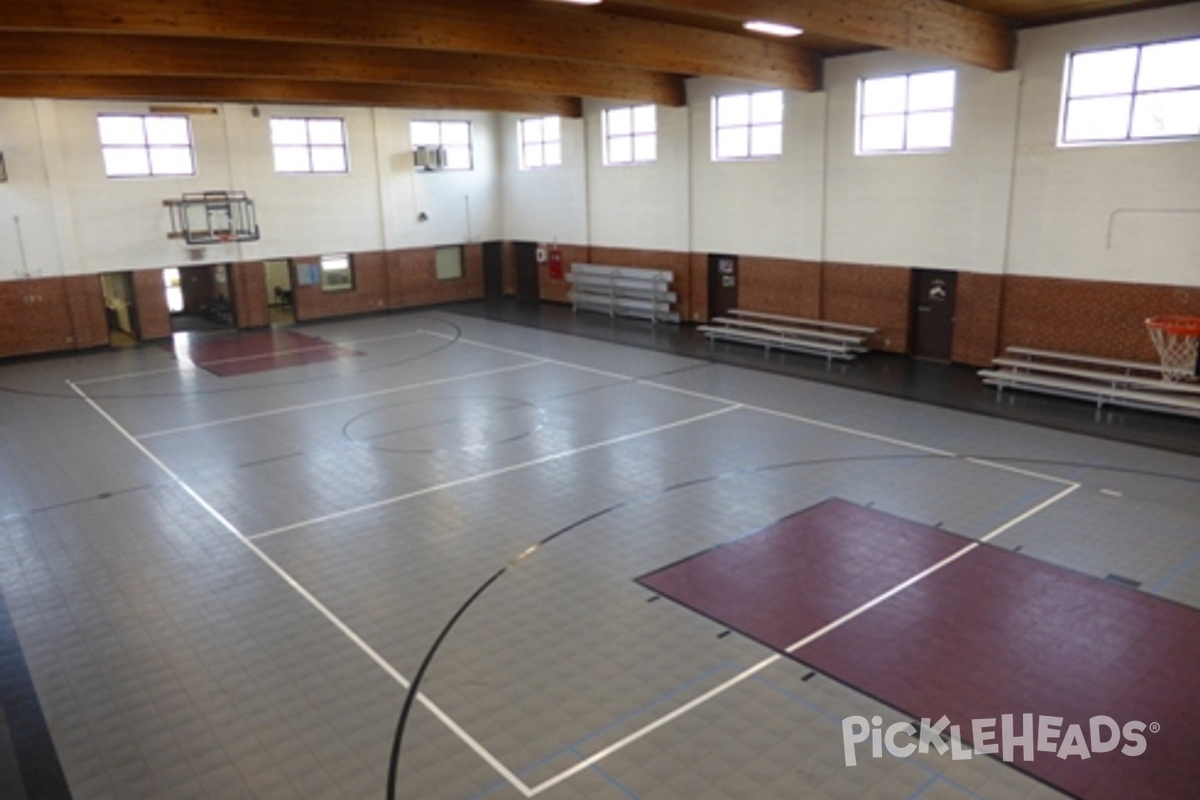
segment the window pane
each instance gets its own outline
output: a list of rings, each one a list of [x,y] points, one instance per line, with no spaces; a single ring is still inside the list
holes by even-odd
[[[638,106],[633,109],[633,130],[637,133],[652,133],[656,132],[656,109],[654,105]]]
[[[1107,94],[1127,93],[1133,91],[1133,82],[1137,60],[1138,48],[1131,47],[1112,50],[1077,54],[1072,57],[1069,97],[1083,97]]]
[[[283,119],[277,118],[270,120],[271,138],[272,143],[278,145],[302,145],[307,143],[307,126],[304,119]]]
[[[339,146],[325,146],[315,147],[311,149],[312,170],[316,172],[347,172],[347,167],[344,147]]]
[[[780,155],[782,151],[782,125],[768,125],[766,126],[755,126],[751,131],[750,155],[758,157]]]
[[[862,86],[862,114],[871,115],[885,113],[898,113],[904,111],[906,102],[907,76],[896,76],[890,77],[864,80]]]
[[[1137,96],[1134,104],[1132,128],[1132,136],[1142,138],[1184,136],[1200,135],[1200,89],[1183,92],[1163,92]]]
[[[471,152],[469,147],[451,146],[446,146],[447,158],[447,169],[455,169],[468,170],[472,168]]]
[[[103,153],[106,176],[113,177],[146,176],[150,175],[150,168],[148,154],[144,148],[131,148],[119,147],[117,148],[104,148]]]
[[[309,152],[307,147],[287,146],[275,146],[274,155],[275,171],[280,172],[310,172]]]
[[[657,137],[653,134],[635,136],[633,142],[634,160],[638,162],[651,162],[656,160],[657,156]]]
[[[729,159],[744,158],[749,155],[749,129],[745,127],[738,127],[717,130],[717,142],[716,155],[718,159]]]
[[[1146,90],[1191,87],[1200,87],[1200,38],[1182,41],[1144,46],[1138,72],[1138,90]]]
[[[1064,141],[1077,141],[1125,139],[1128,129],[1131,97],[1127,96],[1094,98],[1070,101],[1067,108],[1067,120],[1064,136]]]
[[[544,160],[546,166],[557,166],[562,164],[562,148],[559,142],[555,141],[553,142],[547,142],[544,149]]]
[[[616,136],[628,134],[632,132],[632,112],[630,108],[608,109],[605,114],[606,126],[606,131],[609,136]]]
[[[189,145],[191,140],[188,122],[186,117],[149,116],[144,119],[148,144],[153,145]]]
[[[630,137],[617,137],[608,140],[608,163],[627,163],[631,162],[633,157],[632,140]]]
[[[538,119],[531,119],[521,121],[521,139],[523,143],[527,143],[541,141],[542,137],[542,120]]]
[[[546,141],[556,141],[561,140],[561,119],[558,117],[549,117],[542,120],[543,128],[543,135]]]
[[[410,130],[413,146],[435,146],[441,143],[438,123],[425,121],[413,121],[410,126]]]
[[[751,117],[754,123],[781,123],[783,119],[783,95],[782,91],[755,92],[751,97]]]
[[[99,116],[98,121],[102,145],[140,145],[145,143],[145,135],[142,117],[126,116]]]
[[[940,111],[910,115],[908,125],[907,148],[912,149],[927,149],[948,148],[951,144],[953,114],[948,111]]]
[[[727,127],[748,124],[750,119],[750,99],[748,95],[740,94],[724,96],[717,98],[717,117],[716,126],[721,127]]]
[[[904,115],[889,115],[887,116],[867,117],[862,120],[861,135],[862,140],[861,149],[866,152],[902,150],[904,143]]]
[[[544,166],[542,145],[538,144],[527,144],[523,149],[523,166],[526,168],[536,168]]]
[[[459,145],[465,146],[470,144],[470,125],[466,122],[443,122],[441,128],[442,144],[449,146]]]
[[[909,87],[908,110],[913,111],[951,109],[954,105],[956,72],[952,70],[911,75]]]
[[[149,149],[149,154],[152,173],[158,175],[189,175],[194,174],[194,166],[190,148],[184,147],[161,147]]]
[[[315,145],[342,145],[344,141],[344,126],[341,119],[314,119],[308,121],[309,129],[309,142]]]

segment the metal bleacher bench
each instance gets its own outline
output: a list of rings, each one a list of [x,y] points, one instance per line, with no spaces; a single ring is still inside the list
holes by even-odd
[[[978,371],[985,384],[996,386],[998,398],[1006,388],[1024,390],[1094,401],[1098,410],[1106,405],[1130,407],[1200,417],[1200,383],[1163,380],[1161,364],[1132,361],[1021,347],[1007,347],[1004,355],[994,358],[993,367]]]
[[[709,338],[710,346],[719,339],[762,346],[768,354],[773,349],[793,351],[823,356],[831,363],[833,359],[850,360],[869,349],[865,344],[867,337],[876,331],[871,327],[737,309],[730,309],[727,316],[713,318],[710,323],[697,328]]]
[[[637,317],[657,321],[678,322],[680,317],[673,307],[678,295],[671,289],[673,275],[671,271],[580,263],[573,263],[566,278],[571,285],[569,296],[575,311],[584,310],[597,311],[614,316]]]

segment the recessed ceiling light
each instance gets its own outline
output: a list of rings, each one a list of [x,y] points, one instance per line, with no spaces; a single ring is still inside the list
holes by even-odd
[[[794,26],[766,21],[756,20],[744,22],[744,28],[751,31],[775,36],[786,37],[792,37],[797,36],[803,33],[803,29]]]

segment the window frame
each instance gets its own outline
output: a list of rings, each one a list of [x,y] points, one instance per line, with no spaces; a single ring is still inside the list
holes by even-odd
[[[1065,59],[1057,141],[1059,147],[1085,147],[1189,141],[1200,139],[1200,125],[1193,133],[1168,133],[1153,135],[1135,133],[1139,98],[1187,93],[1200,93],[1200,73],[1194,83],[1176,87],[1144,89],[1138,86],[1142,75],[1143,58],[1145,49],[1194,42],[1200,49],[1200,37],[1188,36],[1172,39],[1163,39],[1070,51]],[[1072,94],[1077,57],[1108,53],[1117,53],[1125,50],[1135,50],[1131,87],[1126,91],[1119,91]],[[1073,138],[1068,138],[1072,106],[1102,99],[1127,100],[1125,115],[1124,135],[1118,137],[1101,135]]]
[[[716,95],[712,98],[712,161],[717,162],[758,161],[779,159],[783,156],[785,119],[786,111],[785,96],[782,89],[765,89],[743,92],[738,92]],[[754,97],[764,95],[779,95],[779,119],[763,122],[756,121],[754,114]],[[746,97],[747,109],[745,122],[722,124],[721,113],[721,100]],[[745,129],[746,152],[742,155],[721,155],[721,132]],[[778,128],[778,135],[779,146],[777,151],[756,153],[754,131],[768,128]]]
[[[410,121],[410,137],[413,148],[423,146],[444,148],[447,156],[447,164],[440,169],[448,171],[474,171],[474,133],[472,120],[466,119],[415,119]],[[464,125],[466,129],[466,145],[446,141],[445,127]],[[437,127],[437,138],[421,138],[417,136],[418,125],[432,125]],[[456,158],[455,153],[466,153],[465,164],[459,163],[460,159]]]
[[[355,289],[354,259],[352,254],[346,253],[323,254],[319,257],[318,264],[320,275],[320,286],[323,293],[350,291]],[[335,265],[339,262],[344,263],[344,266]],[[340,277],[344,274],[345,278]]]
[[[912,155],[946,153],[953,149],[955,119],[957,110],[958,80],[958,70],[951,66],[859,78],[857,89],[855,155],[862,156]],[[947,74],[951,76],[953,84],[949,106],[913,108],[911,87],[913,79]],[[904,79],[904,95],[903,108],[897,111],[869,112],[865,109],[868,86],[871,82]],[[949,114],[949,135],[946,143],[928,146],[914,146],[910,144],[913,117],[929,117],[935,114]],[[901,124],[901,143],[899,147],[866,147],[864,143],[864,131],[868,119],[874,120],[886,117],[900,118]]]
[[[275,173],[281,175],[342,175],[349,174],[351,168],[347,125],[344,117],[333,117],[279,116],[270,118],[269,127]],[[276,142],[275,122],[304,122],[305,143]],[[337,122],[340,127],[340,142],[336,144],[313,143],[312,126],[314,122],[326,123]],[[279,149],[304,150],[307,169],[281,169],[279,161]],[[318,169],[314,157],[314,150],[335,150],[341,150],[341,169]]]
[[[658,163],[658,110],[655,104],[641,104],[636,106],[618,106],[604,109],[602,114],[603,162],[604,166],[640,166]],[[612,133],[612,117],[622,113],[629,113],[629,131]],[[653,115],[653,129],[638,129],[638,112],[649,108]],[[613,143],[617,141],[628,141],[629,158],[613,158]],[[652,154],[645,157],[638,157],[638,140],[648,138],[652,141]]]
[[[560,116],[528,117],[518,120],[518,142],[519,168],[523,171],[533,171],[559,168],[563,165],[562,150],[562,120]],[[546,136],[546,124],[550,121],[554,121],[557,136]],[[530,163],[529,154],[532,149],[540,153],[540,163],[534,164]],[[539,136],[531,137],[529,133],[533,126],[537,122]],[[554,157],[548,157],[548,153],[554,153]],[[555,149],[548,150],[548,145]]]
[[[196,177],[198,173],[198,167],[190,118],[185,114],[170,114],[111,112],[99,112],[97,116],[97,130],[106,179],[117,180],[148,178],[174,179]],[[106,142],[104,119],[127,119],[140,121],[141,142]],[[152,142],[151,130],[147,125],[149,119],[181,121],[186,132],[186,144],[163,142]],[[109,152],[135,152],[145,153],[145,169],[136,171],[110,172]],[[155,170],[155,153],[186,151],[190,167],[188,172]]]

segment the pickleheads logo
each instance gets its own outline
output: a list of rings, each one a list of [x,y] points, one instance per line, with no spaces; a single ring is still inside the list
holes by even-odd
[[[1091,717],[1086,726],[1073,723],[1063,729],[1063,717],[1027,714],[1017,717],[1009,713],[996,718],[972,720],[970,726],[972,746],[963,745],[960,725],[952,725],[944,714],[935,724],[927,718],[921,720],[919,730],[912,722],[897,722],[884,728],[882,717],[849,716],[841,721],[846,766],[857,765],[857,746],[870,741],[871,758],[882,758],[885,751],[898,759],[934,751],[940,754],[950,752],[953,760],[967,760],[976,755],[998,755],[1007,763],[1019,758],[1031,763],[1040,752],[1065,760],[1074,757],[1081,759],[1118,750],[1124,756],[1135,757],[1144,753],[1147,746],[1146,732],[1157,733],[1160,729],[1158,723],[1131,721],[1121,725],[1112,717],[1101,715]]]

